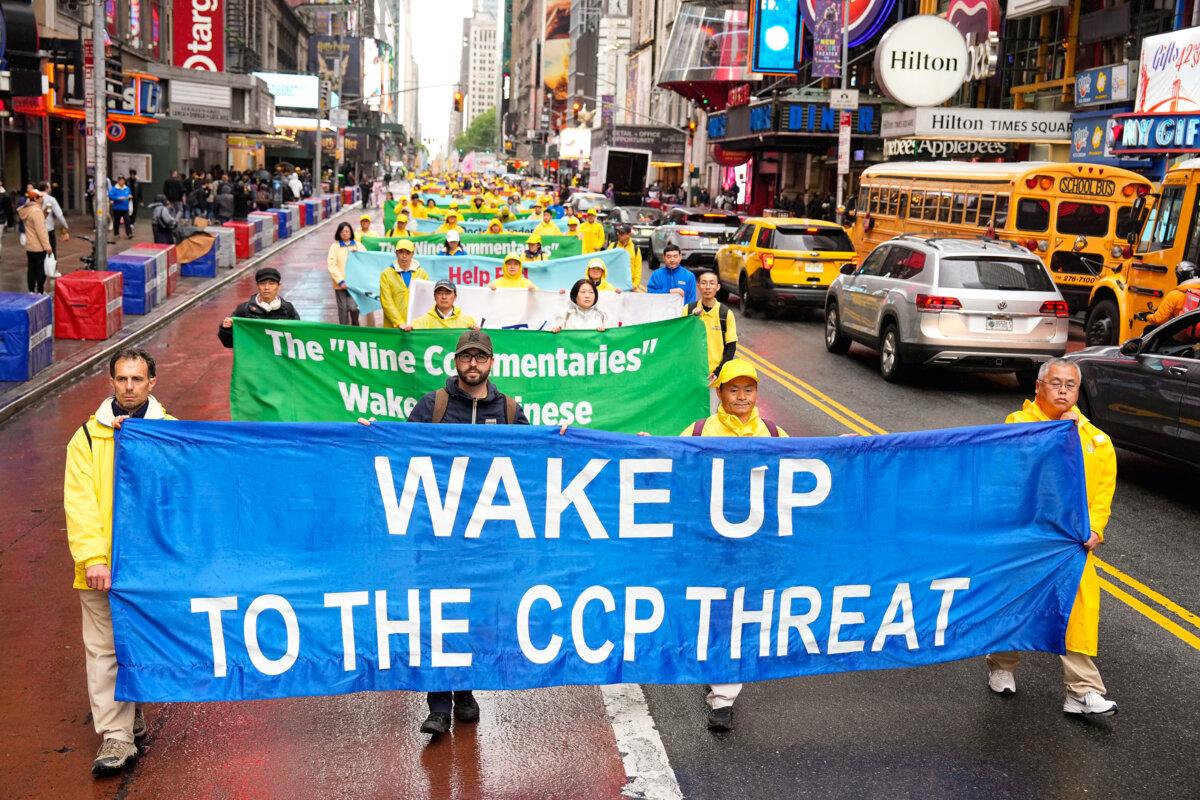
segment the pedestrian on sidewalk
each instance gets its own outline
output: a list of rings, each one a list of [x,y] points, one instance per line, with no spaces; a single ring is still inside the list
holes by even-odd
[[[163,189],[163,193],[170,204],[174,216],[177,220],[183,212],[183,201],[185,194],[185,187],[178,170],[172,170],[169,177],[164,182]]]
[[[41,294],[45,292],[45,259],[52,249],[45,221],[45,214],[42,204],[42,193],[30,184],[27,188],[27,201],[18,209],[17,213],[24,227],[25,239],[24,243],[27,259],[27,287],[29,292]]]
[[[124,176],[117,176],[115,185],[108,190],[108,195],[113,222],[114,237],[119,238],[120,230],[123,223],[128,239],[132,239],[132,224],[130,220],[130,209],[132,193],[126,184]]]
[[[172,419],[152,394],[157,381],[154,357],[139,348],[122,348],[109,359],[112,393],[74,434],[67,447],[64,486],[64,504],[69,548],[74,564],[74,588],[78,593],[82,611],[82,628],[88,692],[94,729],[103,739],[92,766],[94,776],[120,770],[138,757],[135,741],[146,733],[146,724],[140,708],[133,703],[114,700],[117,667],[109,595],[111,584],[111,536],[114,472],[115,434],[128,418]]]
[[[716,393],[720,403],[716,413],[705,419],[698,420],[682,432],[681,436],[752,437],[787,437],[787,433],[774,423],[761,417],[757,407],[759,377],[756,369],[749,361],[734,359],[725,363],[717,379]],[[709,730],[720,732],[733,730],[733,705],[742,688],[742,683],[710,685],[706,699],[709,709],[706,723]]]
[[[159,194],[154,203],[149,206],[151,214],[153,241],[158,244],[176,244],[176,232],[179,220],[173,211],[172,206],[165,194]]]
[[[511,424],[528,425],[528,420],[517,400],[501,393],[489,380],[494,355],[491,337],[483,331],[473,330],[462,333],[455,349],[456,376],[448,379],[444,388],[425,394],[408,415],[408,422],[419,423]],[[427,696],[429,714],[420,727],[421,732],[435,736],[450,731],[452,710],[455,721],[462,723],[473,723],[479,720],[480,710],[471,690],[429,692]]]
[[[131,193],[131,201],[129,218],[129,222],[131,226],[136,223],[139,208],[143,203],[143,184],[139,181],[136,169],[130,169],[127,184]]]
[[[51,249],[57,259],[57,232],[61,229],[63,241],[68,241],[70,237],[68,224],[63,213],[61,206],[57,200],[50,192],[50,183],[42,180],[36,187],[42,192],[42,206],[45,216],[45,222]]]
[[[354,232],[349,222],[340,222],[335,233],[335,240],[327,253],[327,268],[333,282],[337,307],[339,325],[359,326],[359,309],[348,289],[345,277],[347,259],[350,253],[361,249],[354,236]]]
[[[1039,370],[1034,401],[1024,401],[1022,409],[1009,415],[1005,423],[1032,423],[1070,419],[1077,427],[1082,449],[1088,509],[1091,531],[1089,539],[1082,545],[1087,552],[1086,561],[1066,630],[1065,654],[1060,657],[1065,689],[1063,713],[1086,716],[1109,716],[1117,713],[1117,703],[1106,698],[1106,688],[1092,658],[1097,654],[1100,598],[1099,580],[1095,572],[1095,550],[1103,543],[1116,485],[1117,461],[1111,439],[1087,419],[1077,407],[1081,378],[1080,368],[1066,359],[1053,359],[1044,363]],[[986,657],[989,689],[998,694],[1011,696],[1016,693],[1015,670],[1019,661],[1018,652],[992,653]]]
[[[227,348],[233,348],[233,318],[299,320],[300,316],[293,305],[279,296],[281,281],[281,273],[275,267],[262,267],[254,273],[258,292],[247,301],[237,306],[230,316],[224,319],[218,329],[219,340]]]

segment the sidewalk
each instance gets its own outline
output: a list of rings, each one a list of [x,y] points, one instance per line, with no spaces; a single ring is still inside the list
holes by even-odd
[[[208,296],[217,291],[281,249],[330,224],[345,220],[353,221],[358,205],[345,207],[328,219],[307,227],[229,269],[220,269],[215,279],[197,278],[181,278],[174,294],[163,304],[147,315],[125,315],[123,327],[111,339],[96,341],[54,339],[54,362],[27,382],[0,382],[0,421],[5,420],[104,361],[120,347],[134,344]],[[13,229],[2,236],[3,251],[0,255],[0,292],[26,292],[26,258]],[[68,217],[69,228],[75,233],[68,242],[59,242],[59,271],[64,274],[83,268],[79,257],[90,252],[90,244],[80,237],[94,235],[90,217]],[[139,243],[153,241],[148,219],[140,219],[134,227],[134,240],[122,238],[114,243],[110,234],[109,255],[119,253]],[[53,293],[53,281],[48,281],[47,292]]]

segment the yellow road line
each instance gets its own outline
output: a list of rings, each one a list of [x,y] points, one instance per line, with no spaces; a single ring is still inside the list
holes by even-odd
[[[1101,578],[1099,584],[1101,589],[1111,594],[1194,648],[1200,651],[1200,637],[1188,631],[1170,619],[1110,582]]]
[[[782,386],[859,435],[884,434],[888,432],[762,356],[744,347],[739,347],[739,352]],[[1102,578],[1099,583],[1103,589],[1200,651],[1200,638],[1140,600]],[[1192,625],[1200,629],[1200,616],[1194,613],[1100,559],[1096,558],[1096,564],[1103,570]]]
[[[1103,570],[1194,626],[1200,629],[1200,616],[1178,604],[1156,591],[1145,585],[1108,563],[1098,558],[1094,558],[1095,564]]]
[[[778,366],[759,354],[744,347],[739,347],[740,352],[749,356],[760,365],[767,367],[784,376],[798,387],[811,394],[838,411],[854,420],[862,426],[869,429],[877,434],[888,434],[886,430],[871,422],[801,379]]]

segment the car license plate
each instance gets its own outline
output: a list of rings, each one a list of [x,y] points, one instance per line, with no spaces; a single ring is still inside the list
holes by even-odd
[[[810,264],[805,264],[805,271],[808,273],[822,273],[824,270],[824,266],[821,264]]]
[[[1013,321],[1011,318],[999,317],[988,317],[986,321],[985,327],[987,331],[994,331],[1011,332],[1013,329]]]

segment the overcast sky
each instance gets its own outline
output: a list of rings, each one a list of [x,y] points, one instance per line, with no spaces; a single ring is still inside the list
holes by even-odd
[[[417,0],[410,5],[413,28],[413,47],[420,75],[419,109],[421,134],[422,138],[435,140],[429,147],[431,157],[446,149],[453,90],[452,84],[456,83],[459,77],[461,50],[462,20],[471,12],[472,4],[469,0]]]

